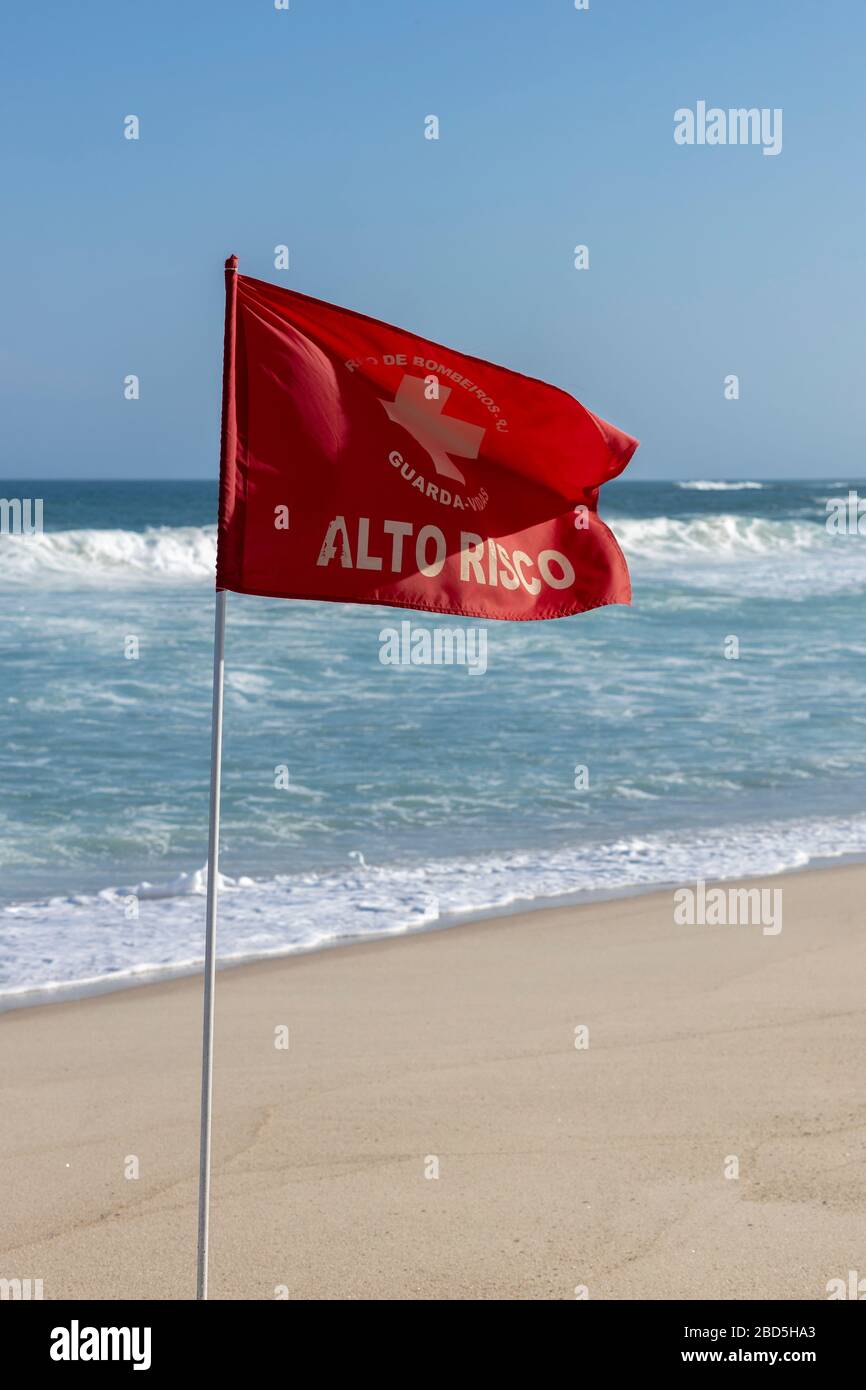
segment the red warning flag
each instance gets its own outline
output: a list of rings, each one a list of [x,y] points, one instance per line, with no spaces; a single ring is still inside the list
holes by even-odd
[[[628,568],[613,535],[597,514],[598,488],[625,468],[638,443],[556,387],[451,349],[374,319],[237,273],[234,256],[227,264],[227,301],[217,587],[249,594],[387,605],[491,619],[545,619],[630,600]]]

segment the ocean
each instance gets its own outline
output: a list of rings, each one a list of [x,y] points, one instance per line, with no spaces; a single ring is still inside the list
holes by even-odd
[[[219,959],[255,958],[454,922],[514,908],[712,878],[762,875],[866,853],[866,536],[828,534],[825,503],[859,485],[856,479],[818,482],[668,483],[618,481],[603,490],[601,509],[629,558],[634,604],[547,623],[487,624],[487,671],[481,676],[459,666],[401,667],[380,662],[380,632],[403,621],[428,627],[462,622],[405,611],[228,596]],[[202,958],[208,806],[216,485],[196,482],[5,482],[3,495],[43,498],[44,533],[0,538],[0,1006],[29,1002],[65,991],[113,987],[195,968]]]

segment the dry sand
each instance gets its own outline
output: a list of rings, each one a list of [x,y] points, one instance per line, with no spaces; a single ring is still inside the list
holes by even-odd
[[[217,981],[211,1297],[271,1299],[282,1284],[292,1298],[571,1299],[582,1284],[593,1299],[825,1298],[828,1279],[866,1271],[866,865],[769,879],[784,890],[784,930],[774,938],[757,927],[675,927],[670,892],[587,906],[561,908],[223,971]],[[45,1298],[190,1298],[194,1292],[201,982],[189,979],[12,1013],[0,1017],[2,1095],[0,1277],[43,1278]],[[291,1029],[288,1052],[273,1045],[280,1024]],[[589,1027],[589,1049],[574,1048],[576,1026]],[[128,1156],[137,1156],[141,1176],[125,1178]],[[739,1179],[724,1176],[731,1155],[739,1159]]]

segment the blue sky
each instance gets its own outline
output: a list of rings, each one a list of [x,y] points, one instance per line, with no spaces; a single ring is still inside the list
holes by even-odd
[[[91,3],[17,6],[5,18],[0,99],[4,137],[2,404],[4,424],[0,474],[7,477],[215,477],[217,469],[223,259],[236,250],[242,270],[366,312],[560,385],[643,441],[630,471],[634,478],[836,476],[860,474],[866,409],[862,321],[864,299],[863,54],[866,43],[866,6],[853,0],[734,0],[717,6],[690,0],[592,0],[584,13],[569,0],[294,0],[279,13],[271,0],[219,3]],[[783,108],[783,152],[768,158],[758,147],[681,147],[673,139],[674,111],[702,100],[719,107]],[[740,400],[725,401],[722,383],[729,372],[740,376]],[[122,399],[126,373],[141,377],[141,400]],[[274,270],[274,246],[290,246],[290,271]],[[572,268],[576,243],[590,247],[589,271]],[[128,113],[141,119],[140,141],[122,138]],[[424,118],[439,116],[440,140],[424,140]]]

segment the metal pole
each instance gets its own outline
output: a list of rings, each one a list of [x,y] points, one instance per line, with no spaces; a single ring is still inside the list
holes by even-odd
[[[215,614],[211,762],[210,803],[207,881],[202,1061],[197,1271],[197,1300],[207,1299],[212,1095],[214,999],[216,944],[221,764],[222,744],[226,591],[216,592]]]
[[[213,1057],[214,997],[216,952],[216,928],[219,870],[219,828],[223,715],[226,590],[217,587],[215,605],[210,799],[207,880],[201,1093],[199,1190],[198,1195],[197,1300],[207,1299]],[[238,257],[232,254],[225,262],[225,312],[220,470],[220,533],[222,528],[225,497],[233,482],[233,472],[236,465],[237,428],[234,380]]]

